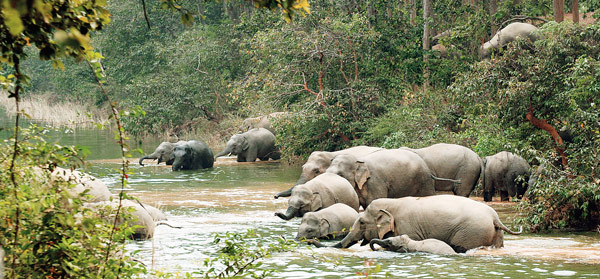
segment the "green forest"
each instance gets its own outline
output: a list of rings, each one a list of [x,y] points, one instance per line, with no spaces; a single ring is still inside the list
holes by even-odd
[[[359,145],[393,148],[403,147],[420,148],[441,142],[467,146],[483,158],[507,150],[528,160],[537,179],[517,206],[522,217],[518,222],[531,232],[583,230],[600,231],[600,44],[599,1],[501,0],[381,1],[377,0],[243,1],[144,0],[140,1],[4,1],[0,18],[2,59],[0,82],[12,99],[48,95],[51,101],[85,104],[111,116],[119,136],[116,145],[128,140],[143,141],[148,135],[194,137],[220,147],[236,132],[244,119],[279,112],[287,112],[272,120],[283,161],[299,165],[315,150],[333,151]],[[74,147],[51,145],[36,128],[21,128],[19,136],[1,143],[0,246],[5,248],[8,278],[21,278],[19,272],[55,273],[45,278],[71,278],[85,266],[94,266],[86,278],[124,278],[147,272],[132,260],[117,260],[109,245],[119,246],[132,230],[115,231],[94,217],[80,224],[72,217],[50,218],[47,207],[65,203],[64,192],[49,197],[32,190],[43,186],[32,166],[80,166],[82,153]],[[535,41],[520,37],[483,59],[478,50],[499,30],[514,21],[528,22],[538,27]],[[30,247],[27,240],[35,230],[45,231],[37,235],[39,246]],[[238,260],[247,248],[231,244]],[[292,248],[286,242],[264,255]],[[101,234],[89,236],[93,227],[104,226]],[[66,211],[80,209],[82,201],[75,201]],[[573,10],[584,20],[573,24]],[[122,168],[124,187],[129,170]],[[45,246],[56,241],[64,241],[51,249]],[[108,251],[101,242],[110,237]],[[61,258],[77,259],[61,265]],[[564,5],[557,15],[555,2]],[[51,231],[41,229],[48,226],[62,229]],[[84,228],[73,229],[75,222]],[[481,185],[474,193],[481,195]]]

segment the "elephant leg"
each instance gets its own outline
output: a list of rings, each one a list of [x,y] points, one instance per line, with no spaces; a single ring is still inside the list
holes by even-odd
[[[480,170],[480,165],[476,165],[469,167],[463,167],[460,171],[456,177],[456,179],[462,182],[459,184],[453,183],[452,188],[454,194],[460,196],[469,197],[471,193],[474,189],[479,179],[481,171]]]
[[[245,162],[247,161],[245,156],[241,154],[238,154],[237,157],[237,162]]]
[[[501,201],[509,201],[509,196],[507,191],[503,190],[500,191]]]
[[[255,162],[257,158],[257,152],[258,154],[256,147],[252,148],[249,148],[247,153],[246,154],[246,162]]]
[[[274,160],[279,160],[281,157],[281,153],[278,151],[274,151],[270,153],[270,158]]]

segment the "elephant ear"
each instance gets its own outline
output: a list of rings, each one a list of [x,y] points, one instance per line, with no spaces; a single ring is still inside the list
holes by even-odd
[[[323,206],[321,197],[319,193],[320,192],[313,192],[313,195],[310,206],[310,210],[313,212],[318,210],[322,208]]]
[[[249,144],[247,138],[248,137],[244,135],[243,137],[242,135],[242,150],[244,151],[248,149],[249,148]]]
[[[328,220],[324,218],[321,218],[320,220],[320,224],[319,226],[320,230],[320,234],[321,236],[325,236],[329,234],[330,226],[330,224]]]
[[[370,176],[370,173],[368,168],[364,162],[360,161],[356,161],[357,165],[357,167],[355,173],[355,182],[359,190],[362,190],[364,185]]]
[[[378,213],[376,222],[378,233],[379,239],[383,239],[386,233],[391,232],[395,232],[394,219],[393,215],[389,212],[387,210],[381,209]]]

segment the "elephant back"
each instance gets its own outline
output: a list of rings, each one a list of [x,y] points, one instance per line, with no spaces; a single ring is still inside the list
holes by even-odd
[[[313,193],[318,192],[322,198],[323,207],[328,207],[337,203],[342,203],[347,205],[353,209],[358,211],[360,205],[358,196],[352,185],[344,178],[336,174],[330,173],[323,173],[306,183],[306,184]]]

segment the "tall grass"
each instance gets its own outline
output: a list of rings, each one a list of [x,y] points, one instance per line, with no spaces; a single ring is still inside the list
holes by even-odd
[[[71,127],[75,126],[80,127],[92,126],[95,123],[103,123],[107,121],[106,117],[107,113],[103,112],[98,109],[83,104],[66,101],[54,102],[50,94],[30,96],[22,98],[20,107],[29,119],[33,121],[37,121],[45,123],[55,127],[66,126]],[[5,108],[6,113],[9,117],[13,117],[16,112],[14,99],[8,97],[7,92],[0,92],[0,106]]]

